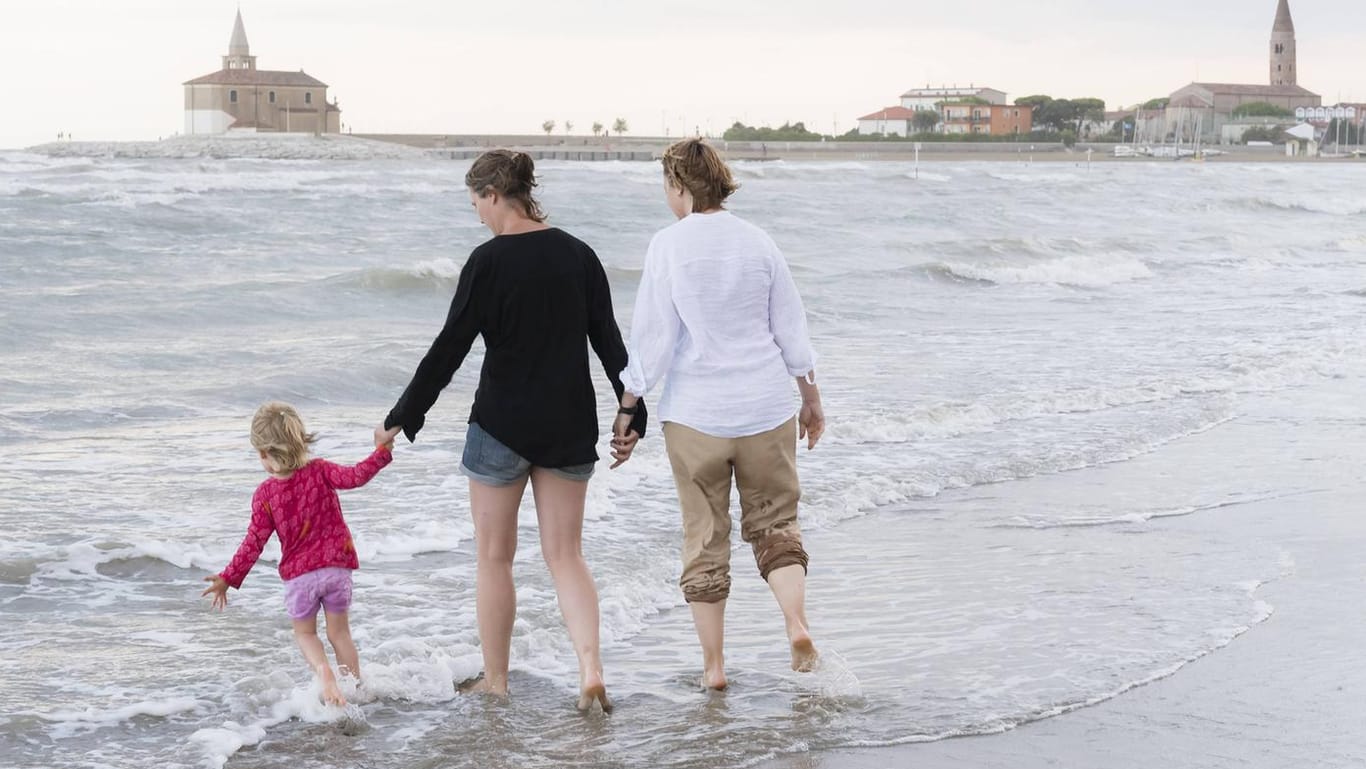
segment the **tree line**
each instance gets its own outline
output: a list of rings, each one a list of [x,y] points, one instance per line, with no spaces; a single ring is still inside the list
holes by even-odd
[[[619,137],[630,130],[628,122],[623,118],[616,118],[611,127],[611,131]],[[590,125],[593,136],[609,136],[603,123],[595,121]],[[557,126],[557,122],[551,118],[543,122],[541,126],[542,131],[549,137],[554,131]],[[565,134],[572,134],[574,123],[567,119],[563,124]]]

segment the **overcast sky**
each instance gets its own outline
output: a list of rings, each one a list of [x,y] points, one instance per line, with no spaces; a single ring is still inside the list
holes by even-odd
[[[839,2],[828,0],[505,0],[499,3],[452,0],[243,0],[240,6],[259,69],[304,70],[331,85],[329,95],[340,100],[344,123],[358,132],[538,132],[543,120],[573,121],[575,134],[624,116],[635,135],[721,131],[734,120],[772,125],[801,120],[814,130],[847,132],[859,116],[896,103],[900,92],[927,84],[988,85],[1018,96],[1041,92],[1061,97],[1100,96],[1113,108],[1169,93],[1192,80],[1264,83],[1275,0],[958,0],[874,0]],[[236,0],[0,0],[0,147],[19,147],[49,140],[64,129],[80,139],[153,139],[183,130],[183,81],[218,70],[231,33]],[[1300,84],[1323,95],[1326,103],[1366,98],[1366,4],[1358,0],[1291,0],[1298,38]]]

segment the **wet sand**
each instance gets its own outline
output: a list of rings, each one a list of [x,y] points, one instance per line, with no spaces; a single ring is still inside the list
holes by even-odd
[[[1271,617],[1223,647],[1193,662],[1172,675],[1099,704],[1027,724],[1008,732],[889,747],[846,749],[786,756],[760,765],[766,769],[868,769],[903,766],[930,769],[1041,769],[1048,767],[1227,769],[1255,767],[1357,767],[1366,765],[1366,745],[1361,738],[1366,710],[1366,537],[1366,520],[1360,515],[1366,487],[1354,468],[1364,441],[1356,436],[1335,446],[1329,427],[1309,421],[1303,428],[1281,433],[1314,488],[1293,496],[1169,519],[1157,524],[1194,535],[1217,536],[1237,541],[1250,535],[1283,548],[1286,557],[1282,578],[1261,586],[1256,595],[1275,609]],[[1243,426],[1250,440],[1272,447],[1278,433],[1272,424]],[[1350,397],[1350,386],[1340,385],[1334,399],[1340,404]],[[1201,442],[1198,438],[1183,448],[1198,457]]]

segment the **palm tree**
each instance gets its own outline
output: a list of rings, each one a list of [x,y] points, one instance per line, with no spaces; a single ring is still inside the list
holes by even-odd
[[[572,121],[564,121],[564,128],[567,135],[571,133],[574,125]]]
[[[595,121],[592,125],[592,134],[596,137],[603,132],[604,127],[602,123]]]
[[[547,134],[548,138],[553,131],[557,123],[553,120],[546,120],[542,125],[542,130]]]
[[[625,132],[630,130],[627,121],[623,118],[617,118],[613,124],[613,129],[619,137]]]

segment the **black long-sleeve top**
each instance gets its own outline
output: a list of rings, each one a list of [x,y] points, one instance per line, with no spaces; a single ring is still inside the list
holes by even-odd
[[[401,426],[411,442],[424,425],[426,414],[468,354],[476,335],[483,335],[486,352],[469,422],[475,423],[535,466],[554,468],[596,462],[598,431],[595,390],[590,373],[586,337],[606,371],[619,400],[624,388],[619,375],[627,363],[627,352],[613,313],[608,279],[596,254],[588,245],[557,228],[496,237],[476,248],[462,269],[445,325],[425,356],[407,388],[385,421],[386,428]],[[646,414],[643,401],[631,427],[644,436]]]

